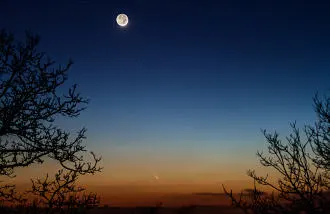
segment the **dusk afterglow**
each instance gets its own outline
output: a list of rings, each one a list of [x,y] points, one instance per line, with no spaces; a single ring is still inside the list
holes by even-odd
[[[56,121],[57,125],[74,133],[83,127],[87,127],[85,145],[101,157],[102,172],[94,175],[82,176],[79,180],[86,187],[105,195],[103,203],[117,202],[142,204],[139,194],[189,194],[197,192],[222,192],[221,184],[226,184],[235,191],[246,188],[252,183],[246,173],[247,169],[255,169],[262,174],[262,169],[255,154],[259,150],[267,149],[266,140],[260,130],[277,131],[283,140],[291,131],[289,123],[295,121],[300,129],[307,124],[313,124],[317,118],[313,106],[314,93],[327,94],[330,88],[330,4],[324,0],[322,4],[311,1],[190,1],[182,0],[152,1],[142,0],[120,1],[91,1],[5,0],[0,2],[0,26],[14,34],[17,39],[24,40],[25,30],[38,34],[41,39],[38,51],[45,52],[61,65],[72,59],[74,63],[68,73],[68,80],[63,88],[63,92],[72,84],[77,83],[79,93],[91,101],[78,118],[72,119],[59,117]],[[23,186],[29,183],[31,177],[43,176],[47,172],[53,173],[59,167],[50,160],[43,165],[34,164],[29,168],[19,168],[15,180]],[[116,18],[120,14],[127,14],[126,18]],[[176,204],[176,199],[168,199],[169,203]]]

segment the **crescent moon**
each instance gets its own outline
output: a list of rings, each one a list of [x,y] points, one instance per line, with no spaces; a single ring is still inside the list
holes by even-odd
[[[119,14],[116,19],[116,21],[119,26],[124,27],[127,25],[129,20],[127,15],[125,14]]]

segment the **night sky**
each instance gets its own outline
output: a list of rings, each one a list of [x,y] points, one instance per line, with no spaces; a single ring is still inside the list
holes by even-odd
[[[75,63],[69,73],[68,84],[77,83],[82,94],[92,99],[87,109],[76,121],[59,120],[58,124],[71,130],[77,130],[85,125],[88,129],[86,142],[89,148],[103,156],[104,173],[87,180],[94,183],[115,184],[146,184],[154,181],[153,175],[159,176],[159,182],[175,184],[210,184],[227,180],[242,179],[247,169],[255,167],[257,163],[255,152],[264,148],[265,141],[259,129],[264,128],[270,131],[277,130],[283,137],[290,132],[289,122],[296,120],[299,127],[312,122],[316,119],[312,104],[312,97],[318,90],[321,94],[330,91],[330,4],[325,1],[294,1],[264,0],[260,1],[232,0],[223,1],[161,0],[112,1],[74,0],[59,1],[55,0],[0,0],[0,25],[15,34],[18,39],[24,38],[24,32],[28,29],[41,36],[40,51],[45,51],[59,63],[64,63],[71,57]],[[114,22],[118,13],[126,13],[129,18],[129,25],[123,29]]]

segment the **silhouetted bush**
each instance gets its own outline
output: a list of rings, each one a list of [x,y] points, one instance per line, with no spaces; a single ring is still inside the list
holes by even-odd
[[[270,134],[263,130],[268,146],[268,154],[256,152],[262,166],[274,169],[281,175],[276,184],[270,182],[267,176],[257,176],[254,170],[249,170],[248,174],[254,181],[254,188],[247,191],[242,191],[239,198],[235,198],[232,191],[228,192],[223,185],[224,192],[230,197],[234,206],[242,208],[245,213],[330,213],[330,199],[329,195],[330,185],[330,112],[330,97],[325,97],[321,99],[316,95],[314,99],[314,104],[318,119],[314,126],[305,126],[304,131],[305,139],[302,139],[300,132],[295,123],[291,124],[293,131],[286,139],[286,143],[281,142],[278,133]],[[270,187],[273,191],[271,195],[261,191],[257,188],[257,185]]]

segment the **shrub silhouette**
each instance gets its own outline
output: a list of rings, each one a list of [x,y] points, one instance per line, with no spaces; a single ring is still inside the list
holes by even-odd
[[[78,178],[79,174],[75,171],[70,171],[66,172],[62,169],[55,174],[54,179],[50,180],[48,175],[43,179],[38,179],[32,180],[32,189],[27,192],[35,195],[39,199],[37,204],[42,207],[47,207],[47,212],[51,212],[54,210],[61,210],[64,214],[64,209],[68,212],[79,209],[90,209],[98,206],[100,202],[100,198],[95,194],[91,193],[87,194],[84,192],[85,188],[77,186],[76,182]]]
[[[276,184],[269,181],[268,176],[258,176],[254,170],[249,170],[248,174],[254,181],[254,188],[248,191],[242,191],[239,198],[235,198],[233,192],[228,190],[223,186],[224,191],[231,200],[234,206],[242,208],[245,213],[330,213],[330,199],[329,195],[330,183],[330,158],[330,98],[325,96],[321,100],[317,94],[314,98],[315,113],[317,113],[318,119],[314,126],[305,126],[304,131],[306,139],[302,139],[300,132],[295,123],[291,124],[293,132],[286,139],[286,143],[281,142],[278,133],[270,134],[263,130],[268,146],[268,155],[261,152],[256,152],[262,166],[274,169],[280,176]],[[270,187],[273,191],[272,194],[262,194],[257,185]]]

